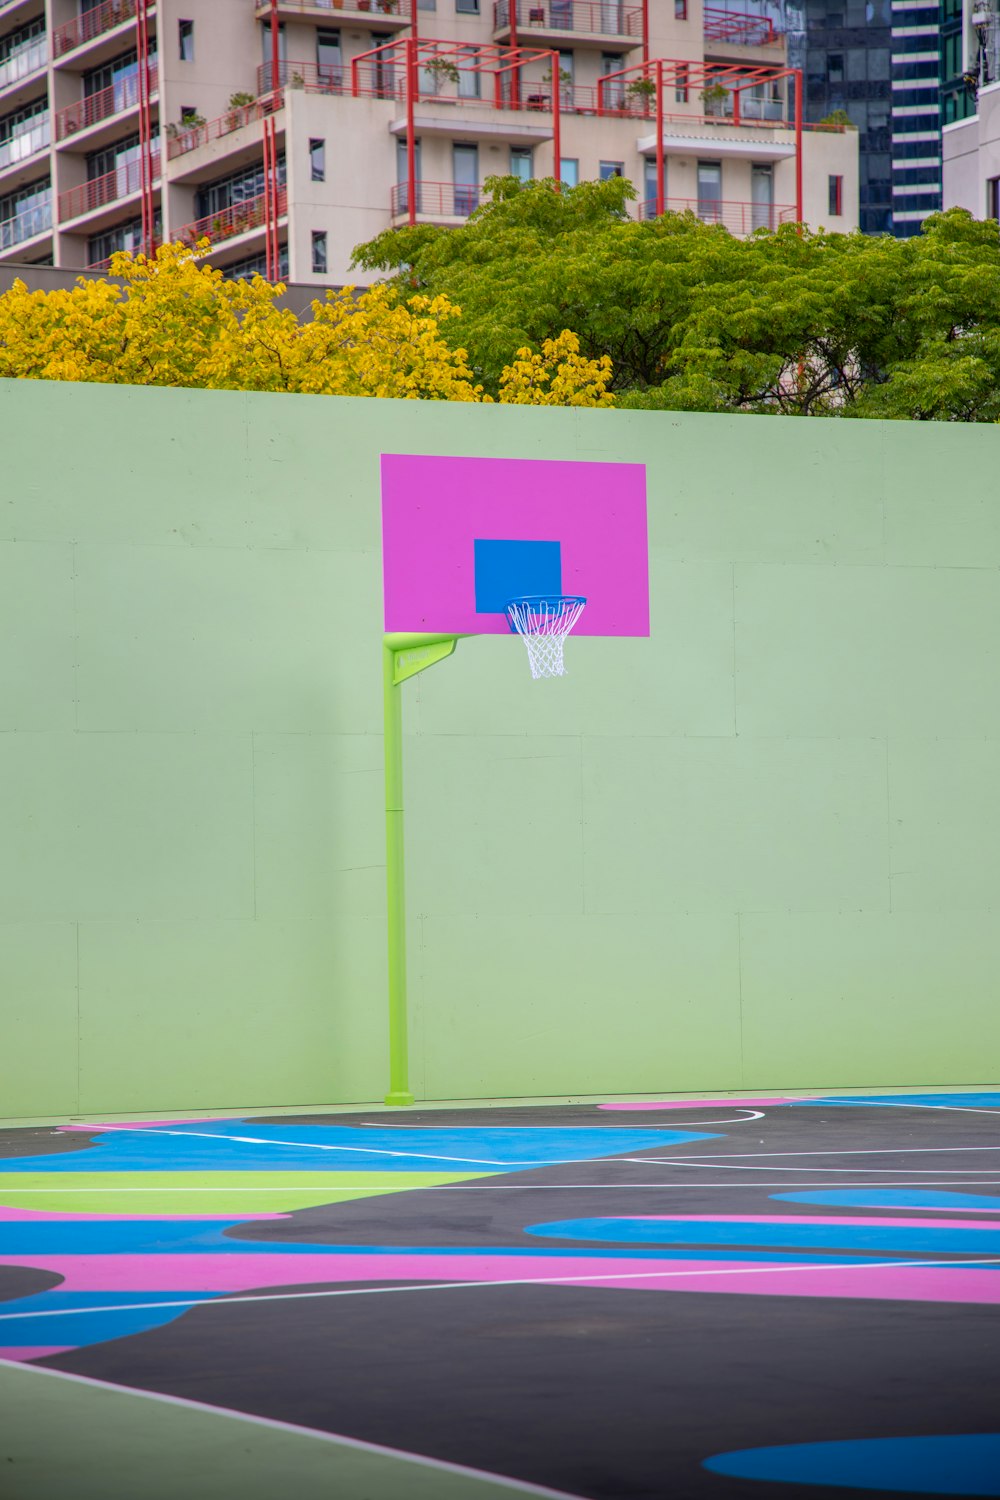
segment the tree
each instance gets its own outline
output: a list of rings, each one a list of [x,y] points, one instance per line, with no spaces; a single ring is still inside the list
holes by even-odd
[[[262,280],[231,282],[196,258],[189,245],[163,245],[153,257],[113,256],[111,271],[117,281],[80,279],[74,289],[30,293],[21,280],[0,297],[0,377],[479,402],[495,399],[475,382],[464,348],[450,345],[443,329],[461,313],[446,296],[418,294],[405,296],[382,284],[356,297],[350,288],[313,303],[311,320],[301,321],[277,304],[284,289]],[[561,333],[539,355],[522,348],[497,383],[499,401],[581,405],[608,405],[609,366],[580,356],[574,335]]]
[[[541,344],[568,328],[576,332],[584,358],[612,360],[616,405],[670,409],[981,421],[1000,418],[1000,242],[995,222],[977,222],[961,209],[931,216],[921,235],[909,240],[807,231],[789,223],[736,240],[722,225],[702,223],[690,212],[635,223],[626,215],[631,186],[621,178],[555,193],[551,181],[525,184],[507,177],[491,181],[492,198],[458,230],[423,226],[388,231],[355,251],[357,265],[396,271],[392,285],[430,296],[447,295],[463,308],[454,326],[477,377],[492,392],[521,344]]]

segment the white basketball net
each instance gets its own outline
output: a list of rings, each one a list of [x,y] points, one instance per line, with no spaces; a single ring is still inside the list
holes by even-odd
[[[533,679],[565,675],[563,652],[565,639],[578,621],[587,600],[580,597],[556,597],[551,598],[531,597],[511,601],[506,609],[511,626],[524,640]]]

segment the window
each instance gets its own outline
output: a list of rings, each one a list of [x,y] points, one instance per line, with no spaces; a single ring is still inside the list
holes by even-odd
[[[479,206],[479,165],[477,145],[456,143],[453,148],[454,213],[463,217],[471,213]]]
[[[311,238],[312,271],[316,274],[327,274],[327,233],[323,231],[312,231]]]
[[[182,19],[178,21],[179,57],[182,62],[194,62],[194,21]]]
[[[689,103],[689,68],[687,64],[677,64],[675,76],[675,103]]]
[[[657,209],[657,167],[655,158],[645,157],[643,165],[643,200],[640,206],[640,218],[655,218]],[[666,195],[667,171],[667,163],[664,159],[664,195]]]
[[[579,179],[579,159],[561,158],[560,163],[560,179],[563,185],[574,187],[578,185]]]
[[[455,0],[455,10],[457,14],[479,15],[480,11],[479,0]]]
[[[323,89],[339,90],[343,83],[343,73],[340,31],[318,30],[317,35],[317,58],[318,80]]]
[[[624,104],[624,98],[625,80],[617,76],[604,84],[603,95],[604,107],[612,109],[621,109]],[[603,53],[601,59],[601,77],[606,78],[621,71],[624,66],[624,60],[621,54]]]
[[[833,216],[840,216],[843,212],[843,177],[839,175],[830,175],[828,179],[828,212]]]
[[[432,12],[436,11],[436,0],[418,0],[418,10]]]
[[[481,83],[482,75],[475,69],[479,59],[479,49],[473,45],[460,52],[456,59],[458,70],[457,94],[459,98],[479,99],[481,95]]]
[[[624,175],[624,163],[620,162],[602,161],[599,164],[599,179],[603,181]]]
[[[531,148],[510,148],[510,174],[522,181],[530,181],[533,177],[533,153]]]
[[[829,83],[842,83],[844,79],[844,55],[839,53],[829,53],[827,59],[827,78]]]
[[[325,182],[325,139],[309,139],[310,174],[312,182]]]
[[[688,17],[687,0],[674,0],[674,16],[675,20],[687,21]]]
[[[699,218],[707,222],[720,222],[722,214],[721,162],[699,161],[697,165],[697,185],[698,203],[697,210]]]
[[[251,204],[264,195],[264,168],[262,161],[241,171],[215,180],[198,188],[196,195],[196,218],[200,218],[225,214],[227,210],[246,204]],[[279,187],[286,184],[286,167],[285,156],[283,152],[278,155],[277,165]]]

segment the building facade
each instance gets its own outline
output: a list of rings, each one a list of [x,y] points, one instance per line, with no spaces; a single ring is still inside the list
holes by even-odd
[[[944,206],[966,207],[976,218],[1000,219],[1000,14],[996,0],[963,0],[959,57],[963,70],[964,113],[958,113],[943,126]]]
[[[763,8],[726,0],[712,8],[695,0],[306,0],[109,0],[87,7],[70,0],[0,0],[0,261],[101,269],[113,253],[158,239],[209,240],[211,260],[232,275],[271,270],[306,286],[349,281],[352,248],[394,224],[418,221],[457,225],[478,205],[489,175],[558,176],[566,183],[612,175],[629,176],[637,189],[636,214],[688,208],[741,234],[800,216],[812,225],[848,230],[858,223],[857,135],[834,128],[795,128],[796,78],[787,66],[786,37]]]

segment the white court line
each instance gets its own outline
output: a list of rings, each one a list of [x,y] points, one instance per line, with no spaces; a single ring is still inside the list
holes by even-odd
[[[860,1148],[828,1150],[731,1153],[693,1153],[685,1160],[720,1160],[753,1158],[758,1159],[777,1157],[798,1157],[837,1156],[863,1154],[936,1154],[952,1152],[985,1151],[1000,1151],[1000,1145],[988,1146],[965,1146],[914,1148]],[[657,1158],[644,1157],[640,1160],[652,1160]]]
[[[772,1182],[658,1182],[646,1183],[488,1184],[484,1185],[460,1183],[434,1186],[387,1189],[383,1183],[341,1188],[323,1187],[322,1192],[334,1195],[370,1192],[387,1196],[391,1193],[420,1193],[513,1192],[563,1190],[601,1192],[638,1189],[673,1191],[685,1191],[693,1188],[726,1191],[744,1187],[750,1190],[772,1187],[788,1188],[787,1179]],[[89,1186],[67,1187],[1,1187],[0,1196],[23,1194],[41,1195],[66,1194],[113,1194],[225,1193],[274,1195],[281,1187],[207,1186],[185,1187],[99,1187]],[[864,1182],[837,1184],[837,1190],[883,1188],[1000,1186],[1000,1179],[971,1179],[960,1177],[947,1180],[904,1181],[875,1184]],[[827,1190],[828,1182],[810,1183],[795,1183],[797,1190]],[[315,1191],[307,1188],[286,1190],[294,1193]],[[290,1213],[304,1210],[276,1210]],[[310,1206],[320,1207],[325,1205],[321,1202]]]
[[[675,1120],[670,1123],[636,1125],[632,1127],[620,1126],[563,1126],[564,1129],[584,1128],[613,1130],[637,1129],[657,1131],[696,1128],[709,1124],[721,1124],[732,1125],[749,1122],[755,1119],[765,1118],[765,1112],[761,1111],[748,1110],[743,1119],[709,1120],[689,1120],[687,1115],[683,1115],[683,1124]],[[426,1129],[435,1128],[424,1125],[400,1123],[387,1127],[380,1122],[372,1121],[360,1121],[355,1128],[404,1129],[415,1133]],[[486,1128],[528,1130],[546,1130],[559,1127],[539,1126],[505,1125]],[[457,1130],[476,1127],[452,1126]]]
[[[947,1168],[939,1169],[911,1169],[897,1168],[878,1169],[855,1167],[832,1168],[791,1166],[787,1167],[775,1166],[760,1167],[722,1162],[715,1164],[702,1160],[696,1163],[666,1158],[630,1158],[634,1165],[650,1162],[678,1167],[695,1166],[708,1169],[751,1172],[770,1170],[792,1173],[804,1171],[836,1175],[859,1173],[867,1175],[882,1175],[893,1173],[912,1175],[922,1171],[937,1176],[946,1176],[955,1181],[960,1181],[962,1169]],[[977,1169],[966,1169],[971,1172]]]
[[[676,1280],[707,1277],[778,1274],[794,1272],[923,1268],[958,1268],[1000,1265],[1000,1256],[968,1260],[930,1260],[804,1264],[748,1265],[736,1267],[674,1271],[668,1269],[670,1262],[664,1262],[664,1269],[647,1272],[624,1272],[604,1274],[582,1273],[575,1275],[387,1285],[372,1287],[349,1287],[309,1292],[265,1293],[232,1296],[221,1291],[216,1297],[196,1300],[178,1299],[97,1307],[54,1309],[31,1312],[0,1314],[0,1322],[24,1319],[155,1309],[204,1307],[215,1308],[241,1304],[411,1292],[521,1286],[567,1285],[658,1279]]]
[[[467,1466],[326,1431],[162,1393],[130,1387],[121,1384],[0,1358],[0,1366],[76,1383],[98,1390],[108,1390],[134,1397],[233,1420],[405,1462],[416,1466],[488,1482],[513,1493],[540,1497],[544,1500],[586,1500],[581,1496]]]
[[[249,1136],[223,1135],[214,1133],[159,1129],[154,1127],[89,1125],[82,1121],[83,1129],[108,1130],[126,1133],[144,1133],[156,1136],[175,1136],[288,1148],[378,1155],[401,1159],[448,1162],[484,1167],[501,1172],[532,1170],[559,1165],[572,1164],[581,1159],[573,1157],[541,1162],[503,1162],[420,1151],[415,1152],[363,1147],[354,1144],[344,1145],[311,1142],[277,1141]],[[631,1132],[636,1127],[600,1127],[609,1131],[616,1129]],[[609,1151],[609,1157],[616,1154]]]
[[[1000,1108],[932,1104],[883,1100],[869,1100],[861,1101],[857,1099],[850,1100],[850,1104],[844,1104],[832,1098],[831,1100],[822,1102],[848,1107],[896,1107],[901,1108],[942,1110],[954,1112],[969,1112],[995,1114],[1000,1114]]]

